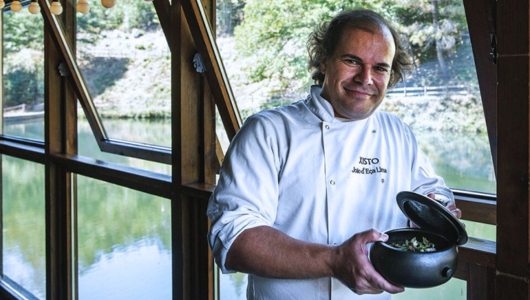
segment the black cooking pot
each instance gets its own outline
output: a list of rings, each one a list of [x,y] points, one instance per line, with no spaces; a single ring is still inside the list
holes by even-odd
[[[370,259],[375,269],[388,281],[396,285],[412,288],[422,288],[438,286],[446,282],[454,275],[458,262],[457,245],[465,244],[469,238],[462,224],[450,211],[437,201],[422,195],[410,192],[402,192],[397,195],[397,201],[400,208],[410,220],[411,220],[421,228],[403,228],[390,230],[384,233],[389,235],[388,242],[375,242],[370,251]],[[390,243],[408,241],[415,237],[418,241],[422,241],[424,237],[435,245],[436,250],[432,252],[416,252],[400,249],[390,245]]]

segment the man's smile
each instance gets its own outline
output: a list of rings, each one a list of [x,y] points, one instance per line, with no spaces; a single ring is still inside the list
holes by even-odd
[[[353,89],[345,87],[345,91],[349,94],[352,94],[360,96],[365,96],[370,97],[374,95],[374,93],[370,91],[366,91],[361,89]]]

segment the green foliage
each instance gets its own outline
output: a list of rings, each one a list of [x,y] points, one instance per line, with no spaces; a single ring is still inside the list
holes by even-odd
[[[31,15],[25,10],[18,13],[9,12],[4,13],[4,51],[4,55],[8,56],[11,53],[17,52],[25,48],[43,51],[44,47],[43,46],[43,31],[44,23],[42,17],[39,15]]]
[[[328,20],[344,9],[359,8],[373,9],[391,21],[402,34],[418,65],[437,58],[436,43],[441,45],[445,56],[454,52],[462,41],[462,34],[467,27],[461,0],[367,0],[359,1],[337,0],[249,0],[243,3],[239,0],[225,0],[220,2],[225,5],[230,4],[232,14],[226,14],[230,18],[230,22],[218,21],[218,25],[232,26],[239,23],[231,19],[240,15],[240,24],[233,29],[239,55],[254,58],[253,63],[246,68],[250,82],[257,82],[267,79],[280,80],[284,89],[297,91],[305,90],[310,83],[307,71],[307,63],[306,43],[308,35],[324,20]],[[437,22],[433,22],[433,3],[437,4],[436,16]],[[220,27],[220,32],[229,33],[229,29]]]
[[[12,70],[6,74],[4,78],[5,85],[5,102],[7,107],[11,106],[15,106],[20,104],[33,105],[43,101],[44,91],[44,70],[43,65],[36,64],[33,68],[20,68]]]
[[[404,0],[385,0],[386,6],[392,9],[391,13],[393,20],[399,31],[403,33],[408,41],[417,64],[419,64],[436,58],[436,40],[440,45],[445,55],[447,55],[455,51],[457,46],[462,40],[462,33],[467,30],[467,23],[465,17],[465,11],[461,0],[420,0],[416,1]],[[437,24],[434,23],[434,14],[436,13]],[[434,11],[433,2],[437,7],[437,11]]]
[[[375,9],[381,9],[377,1],[355,1],[333,0],[328,1],[316,0],[287,0],[275,1],[269,0],[263,1],[249,0],[244,7],[244,20],[235,30],[236,46],[241,56],[254,57],[256,61],[248,67],[249,79],[253,81],[260,81],[264,79],[278,79],[284,83],[284,88],[297,90],[304,89],[310,84],[307,74],[307,62],[306,43],[308,35],[324,20],[328,20],[337,13],[347,8],[363,7]]]
[[[96,97],[114,86],[117,81],[121,79],[128,69],[130,60],[126,58],[100,57],[96,57],[91,60],[89,65],[83,67],[83,76],[88,79],[87,84],[92,97]]]
[[[44,88],[43,43],[43,28],[44,24],[41,17],[32,15],[25,11],[17,13],[4,13],[4,54],[6,58],[4,61],[4,78],[5,102],[7,107],[21,104],[32,105],[43,102]]]
[[[216,17],[216,29],[218,35],[228,34],[233,35],[234,31],[234,28],[240,24],[243,17],[243,8],[245,5],[245,1],[241,0],[220,0],[216,2],[217,19]]]
[[[119,29],[127,32],[133,28],[141,30],[154,30],[160,25],[153,4],[150,2],[134,0],[122,0],[116,1],[116,5],[108,10],[98,3],[92,5],[89,13],[85,14],[78,13],[77,16],[78,31],[81,33],[92,33],[98,34],[105,30]],[[84,42],[96,42],[93,40],[84,40]],[[97,35],[91,35],[92,38],[97,38]]]

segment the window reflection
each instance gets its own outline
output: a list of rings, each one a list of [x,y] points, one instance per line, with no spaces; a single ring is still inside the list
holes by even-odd
[[[151,171],[167,175],[171,175],[172,166],[165,164],[104,152],[101,151],[97,143],[89,125],[86,119],[78,119],[78,138],[79,148],[78,150],[80,155],[102,160],[123,165]],[[117,132],[121,132],[126,136],[130,136],[154,144],[159,144],[170,139],[171,135],[169,121],[161,120],[144,120],[141,122],[128,119],[110,119],[105,122],[106,128]]]
[[[44,179],[44,166],[39,164],[3,155],[1,160],[2,166],[2,211],[3,243],[2,252],[3,278],[13,282],[32,294],[39,299],[45,299],[46,295],[45,237],[45,202]]]
[[[127,299],[172,299],[171,246],[171,212],[169,200],[78,175],[78,276],[80,300]]]

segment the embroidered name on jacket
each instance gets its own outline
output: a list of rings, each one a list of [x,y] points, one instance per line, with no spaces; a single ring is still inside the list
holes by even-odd
[[[352,173],[361,174],[371,175],[377,173],[387,173],[387,169],[380,166],[379,164],[380,162],[378,158],[372,158],[360,157],[358,164],[361,166],[356,167],[355,165],[352,170]]]

